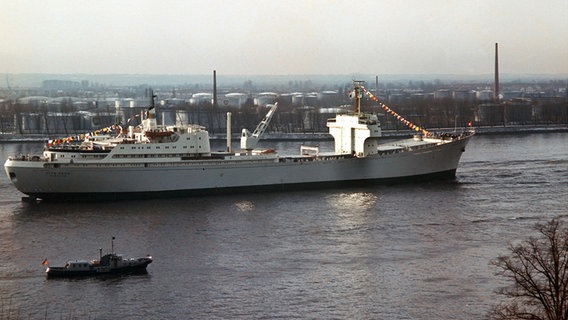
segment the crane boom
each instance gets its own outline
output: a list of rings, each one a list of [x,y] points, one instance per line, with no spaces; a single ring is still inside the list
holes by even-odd
[[[252,134],[246,128],[242,130],[241,139],[241,149],[251,150],[255,148],[259,140],[262,135],[266,130],[277,108],[278,103],[273,104],[268,112],[258,125]]]

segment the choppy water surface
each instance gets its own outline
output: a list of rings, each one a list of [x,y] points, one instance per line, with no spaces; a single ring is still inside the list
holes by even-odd
[[[211,319],[251,318],[388,319],[482,319],[498,297],[493,291],[503,284],[489,261],[506,252],[507,245],[531,235],[533,224],[568,214],[568,133],[521,135],[477,136],[472,139],[459,167],[456,181],[313,191],[105,203],[28,205],[19,201],[22,195],[11,186],[4,173],[0,179],[0,318],[67,319],[106,319],[119,316],[124,319],[160,319],[164,318]],[[67,259],[96,259],[100,247],[108,251],[114,234],[116,250],[126,256],[152,255],[155,259],[146,275],[106,279],[46,280],[41,261],[47,257],[51,265],[63,265]],[[37,144],[0,144],[0,154],[4,160],[8,155],[42,148]],[[275,147],[296,150],[297,143],[280,142]]]

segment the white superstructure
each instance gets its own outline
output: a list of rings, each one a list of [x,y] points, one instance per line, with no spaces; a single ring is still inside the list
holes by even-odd
[[[251,149],[262,133],[276,108],[270,110],[258,134],[252,137],[248,131],[244,135],[243,150],[212,153],[209,142],[209,135],[205,128],[197,125],[171,126],[164,127],[156,124],[154,104],[150,107],[140,126],[124,128],[116,126],[106,134],[87,137],[79,143],[64,143],[47,147],[41,156],[10,157],[5,164],[6,173],[17,189],[26,194],[32,199],[55,200],[77,200],[114,199],[138,197],[164,197],[195,194],[210,194],[232,191],[281,190],[303,187],[325,187],[375,181],[440,177],[454,177],[459,160],[472,133],[450,136],[420,136],[384,144],[380,144],[381,128],[376,115],[359,113],[359,95],[356,95],[355,112],[350,115],[338,115],[333,119],[329,119],[327,125],[335,141],[335,151],[330,153],[321,153],[317,147],[303,147],[299,155],[283,156],[272,150]]]

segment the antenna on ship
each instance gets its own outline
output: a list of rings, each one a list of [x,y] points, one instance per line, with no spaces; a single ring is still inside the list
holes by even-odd
[[[114,254],[114,244],[115,236],[112,236],[111,243],[111,253]]]
[[[153,118],[153,113],[155,113],[155,97],[156,99],[157,95],[156,96],[151,88],[149,92],[151,100],[150,101],[150,105],[147,111],[147,118]],[[154,111],[152,111],[153,109]]]
[[[353,96],[354,100],[354,113],[355,115],[359,115],[361,110],[360,104],[361,96],[362,98],[361,89],[361,84],[365,82],[366,81],[358,80],[353,80],[354,86]]]

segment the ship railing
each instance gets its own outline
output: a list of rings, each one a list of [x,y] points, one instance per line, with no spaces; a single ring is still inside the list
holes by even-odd
[[[476,133],[471,129],[466,131],[459,133],[455,132],[453,133],[445,132],[433,134],[434,135],[429,136],[429,138],[439,139],[443,141],[449,141],[460,140],[470,136]]]

